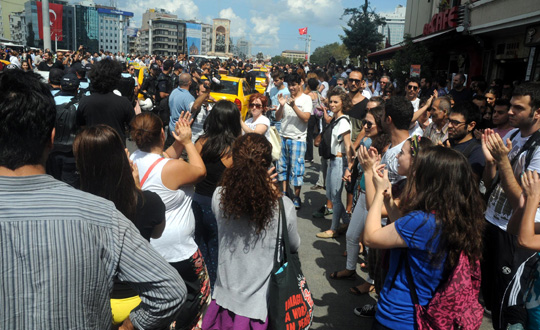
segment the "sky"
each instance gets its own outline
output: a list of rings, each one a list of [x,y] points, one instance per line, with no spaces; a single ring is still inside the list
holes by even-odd
[[[231,36],[235,45],[238,38],[243,37],[252,42],[252,55],[262,52],[266,55],[278,55],[284,50],[305,50],[306,44],[305,39],[300,39],[298,28],[308,27],[308,34],[312,37],[311,48],[311,53],[318,47],[335,42],[340,42],[340,37],[343,33],[341,26],[346,25],[346,21],[341,20],[344,8],[358,7],[364,2],[360,0],[162,0],[158,1],[142,0],[117,0],[118,9],[133,12],[136,26],[140,26],[142,15],[148,8],[163,8],[177,15],[182,19],[194,19],[211,24],[213,18],[226,18],[231,20]],[[397,5],[406,6],[406,0],[370,0],[370,6],[377,12],[393,12]],[[96,0],[97,3],[106,4],[108,0]]]

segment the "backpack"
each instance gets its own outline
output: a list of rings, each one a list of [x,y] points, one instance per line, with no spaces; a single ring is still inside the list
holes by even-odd
[[[475,261],[474,265],[471,265],[468,257],[461,251],[458,263],[451,273],[447,280],[438,287],[433,297],[427,306],[421,306],[419,303],[416,288],[410,267],[408,261],[408,253],[405,251],[403,258],[404,259],[406,276],[415,310],[416,328],[419,330],[433,330],[452,329],[475,330],[481,326],[484,312],[482,305],[478,301],[480,288],[481,274],[479,259]]]
[[[79,100],[77,97],[73,97],[68,103],[61,104],[56,106],[56,114],[54,146],[54,150],[65,151],[71,151],[74,140],[78,130],[77,119],[77,105]]]
[[[350,120],[345,116],[343,116],[337,119],[333,119],[330,124],[325,127],[321,134],[322,137],[319,146],[319,155],[325,159],[331,159],[336,156],[331,153],[331,149],[332,131],[333,129],[341,119],[346,119],[350,124]]]

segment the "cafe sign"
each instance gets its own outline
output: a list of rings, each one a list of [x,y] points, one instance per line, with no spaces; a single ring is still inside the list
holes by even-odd
[[[430,22],[424,25],[423,35],[428,35],[437,32],[445,30],[449,28],[453,28],[457,26],[457,20],[458,16],[459,6],[454,7],[441,12],[434,15],[433,16]]]

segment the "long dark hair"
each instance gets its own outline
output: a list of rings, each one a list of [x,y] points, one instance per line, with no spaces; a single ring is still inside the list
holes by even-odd
[[[428,213],[434,213],[437,223],[437,228],[434,235],[430,240],[431,243],[435,237],[440,234],[439,247],[432,257],[432,264],[437,266],[448,252],[445,266],[447,270],[454,268],[458,261],[461,252],[465,253],[472,262],[481,258],[482,250],[482,234],[484,226],[482,207],[483,203],[479,190],[470,165],[465,157],[457,151],[440,146],[432,146],[421,149],[413,162],[401,200],[400,208],[404,214],[418,210]]]
[[[226,100],[219,100],[214,106],[210,112],[204,124],[204,134],[199,138],[205,141],[201,151],[201,158],[206,162],[215,162],[225,156],[231,154],[231,146],[236,139],[241,133],[240,112],[235,104]]]
[[[76,137],[73,145],[73,149],[76,161],[77,168],[80,174],[81,190],[85,191],[112,201],[120,212],[129,219],[133,221],[136,212],[137,200],[140,191],[136,186],[122,140],[116,131],[107,125],[98,125],[84,128]]]
[[[221,184],[223,188],[221,192],[221,207],[225,216],[231,219],[236,219],[242,216],[247,217],[254,226],[258,235],[266,228],[271,221],[279,196],[279,192],[273,185],[267,173],[268,168],[273,164],[271,155],[272,147],[269,141],[262,135],[255,133],[249,133],[240,137],[234,142],[232,150],[233,165],[224,171]]]

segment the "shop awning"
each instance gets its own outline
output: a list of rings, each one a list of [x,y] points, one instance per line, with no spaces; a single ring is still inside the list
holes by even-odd
[[[376,52],[371,53],[367,55],[368,59],[373,62],[387,60],[392,58],[395,53],[404,47],[403,41],[402,43],[386,48]],[[439,32],[429,35],[425,36],[421,36],[413,40],[413,43],[421,42],[429,40],[432,40],[437,37],[448,34],[456,30],[453,28],[451,29]]]

